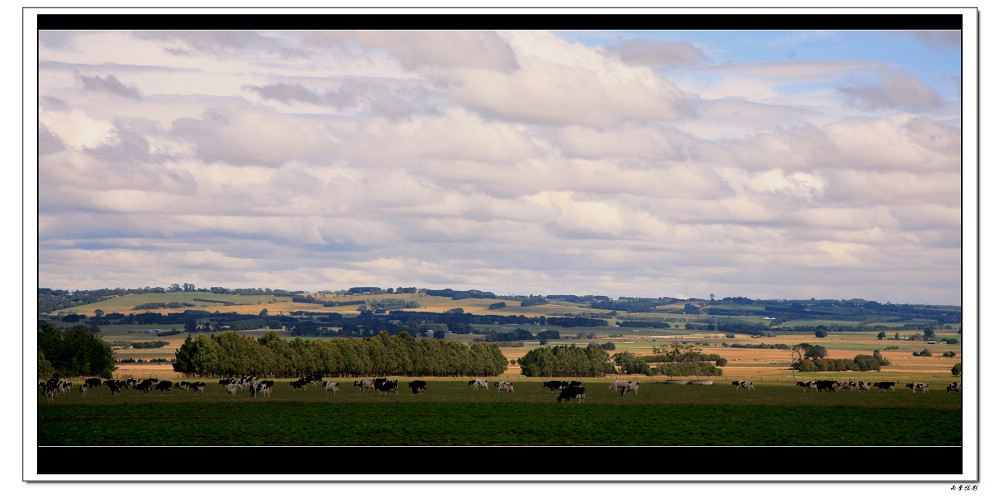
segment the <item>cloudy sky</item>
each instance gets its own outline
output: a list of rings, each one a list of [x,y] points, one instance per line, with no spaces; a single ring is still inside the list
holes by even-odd
[[[38,286],[65,289],[164,286],[174,283],[316,291],[361,286],[478,289],[504,294],[592,294],[626,296],[793,298],[865,298],[883,302],[960,304],[961,298],[961,42],[959,31],[202,31],[60,31],[38,32]]]

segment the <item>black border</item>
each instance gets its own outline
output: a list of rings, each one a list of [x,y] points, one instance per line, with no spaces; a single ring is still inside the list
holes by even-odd
[[[886,474],[915,475],[933,473],[958,475],[962,473],[962,446],[842,447],[700,446],[684,447],[662,446],[594,447],[583,446],[435,447],[328,447],[324,446],[270,447],[215,447],[152,446],[148,447],[38,447],[38,474],[105,475],[135,474],[137,466],[110,460],[191,460],[186,463],[172,463],[171,476],[216,474],[223,470],[226,475],[258,475],[262,472],[286,475],[322,474],[344,476],[381,476],[387,473],[414,476],[454,474],[495,476],[521,474],[550,477],[559,480],[577,480],[571,476],[579,474],[599,475],[606,469],[619,470],[628,465],[628,473],[615,475],[626,477],[690,474],[695,476],[742,475],[828,474],[836,476]],[[110,462],[94,464],[66,464],[65,460],[105,460]],[[502,474],[488,472],[502,467]],[[830,474],[831,467],[837,467],[837,473]]]
[[[603,30],[706,30],[729,29],[765,30],[961,30],[962,14],[791,14],[769,13],[727,14],[634,14],[630,13],[570,14],[494,14],[437,13],[430,9],[423,9],[415,14],[370,14],[356,13],[334,14],[109,14],[38,14],[38,30],[142,30],[146,29],[169,30],[175,29],[194,30],[309,30],[354,29],[361,30],[434,29]]]

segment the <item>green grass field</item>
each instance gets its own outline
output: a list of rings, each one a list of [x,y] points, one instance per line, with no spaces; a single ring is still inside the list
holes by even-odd
[[[341,391],[334,396],[314,386],[304,391],[294,391],[287,380],[277,380],[270,398],[252,398],[245,390],[230,398],[215,380],[209,382],[205,393],[176,391],[140,393],[131,389],[113,397],[106,388],[57,396],[53,402],[38,401],[38,444],[64,446],[129,445],[216,445],[431,446],[521,445],[752,446],[868,446],[952,446],[961,444],[961,394],[943,392],[943,385],[925,394],[840,391],[836,393],[805,391],[788,383],[760,384],[755,391],[737,390],[725,382],[707,386],[642,382],[638,395],[621,396],[609,390],[610,380],[582,380],[588,390],[585,402],[556,403],[557,393],[542,387],[541,380],[514,380],[515,393],[474,390],[463,380],[428,379],[428,392],[415,396],[404,386],[411,379],[400,379],[400,393],[381,395],[356,389],[352,379],[340,379]]]

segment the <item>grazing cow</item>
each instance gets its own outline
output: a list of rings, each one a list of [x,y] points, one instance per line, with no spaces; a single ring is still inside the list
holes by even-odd
[[[638,381],[629,381],[622,387],[621,392],[621,396],[625,396],[628,392],[632,392],[637,396],[639,384]]]
[[[311,385],[311,382],[307,381],[304,379],[298,379],[298,380],[290,382],[290,384],[293,388],[295,390],[301,389],[305,390],[310,383]]]
[[[929,384],[925,383],[908,383],[906,386],[907,389],[911,389],[914,394],[918,389],[924,393],[929,392]]]
[[[157,391],[170,391],[172,386],[172,382],[169,380],[160,380],[156,386]]]
[[[398,380],[376,379],[374,384],[380,395],[391,392],[398,394]]]
[[[585,388],[581,386],[571,386],[563,389],[560,393],[557,399],[557,403],[558,403],[565,399],[568,403],[570,399],[574,398],[578,399],[578,403],[582,402],[585,398]]]
[[[120,381],[112,380],[107,380],[103,382],[109,389],[112,395],[119,394],[123,385],[118,382]]]
[[[374,380],[365,379],[363,380],[354,381],[354,385],[362,391],[366,391],[370,389],[374,389]]]
[[[514,391],[512,383],[508,381],[501,381],[496,383],[497,387],[497,392],[509,392],[513,393]]]
[[[620,380],[616,380],[609,386],[609,390],[613,390],[618,393],[619,388],[620,388],[626,385],[629,381],[618,379]]]
[[[410,387],[414,394],[422,393],[426,391],[426,387],[427,385],[426,381],[420,380],[416,380],[409,383],[408,386]]]
[[[147,393],[152,389],[154,382],[152,379],[145,379],[135,387],[139,391]]]
[[[582,383],[578,381],[571,381],[568,383],[568,387],[581,387],[582,385]]]
[[[224,385],[224,387],[227,393],[231,396],[236,396],[236,392],[239,388],[238,387],[235,383],[228,383]]]
[[[543,383],[543,387],[548,388],[551,392],[557,389],[562,389],[568,386],[570,384],[565,381],[558,381],[552,380],[554,381],[548,381]]]
[[[324,389],[327,393],[331,393],[335,394],[339,392],[340,388],[339,386],[339,382],[329,381],[323,381],[322,385]]]
[[[468,382],[468,385],[472,385],[474,390],[478,390],[480,387],[488,389],[488,380],[484,379],[473,379]]]
[[[888,390],[895,391],[894,384],[895,386],[895,382],[877,382],[872,384],[881,391]]]
[[[755,390],[752,381],[740,380],[732,381],[732,385],[738,389],[744,388],[748,390]]]
[[[206,383],[202,382],[199,381],[192,384],[192,387],[196,390],[200,392],[204,393],[205,387],[206,387]]]
[[[831,380],[821,380],[816,382],[816,387],[818,391],[828,390],[834,392],[839,391],[840,387],[840,382]]]
[[[255,397],[259,395],[269,396],[274,383],[274,381],[267,380],[269,381],[263,381],[255,382],[249,386],[251,396]]]
[[[946,388],[946,392],[949,393],[953,391],[959,392],[960,393],[962,389],[962,385],[961,382],[951,382]]]

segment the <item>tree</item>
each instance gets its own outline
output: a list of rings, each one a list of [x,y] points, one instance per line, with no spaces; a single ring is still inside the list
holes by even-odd
[[[815,330],[815,336],[818,338],[824,338],[828,335],[827,330],[819,328]]]
[[[886,335],[887,334],[883,331],[881,331],[877,334],[877,338],[880,340],[881,340],[885,339]]]
[[[959,363],[953,366],[951,370],[951,373],[956,376],[957,376],[961,375],[962,371],[962,364],[960,361]]]
[[[56,328],[47,322],[40,322],[38,332],[39,373],[51,371],[51,375],[68,376],[82,376],[86,375],[110,378],[115,366],[114,353],[110,345],[100,338],[98,329],[79,324],[66,331]]]

